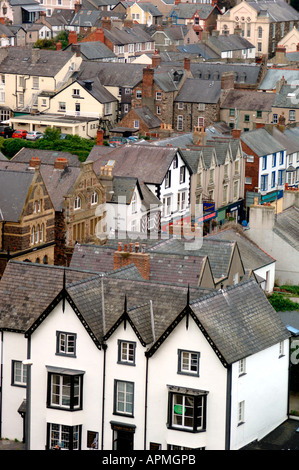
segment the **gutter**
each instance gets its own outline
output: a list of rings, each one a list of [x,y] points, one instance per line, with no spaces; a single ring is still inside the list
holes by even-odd
[[[229,365],[227,372],[227,382],[226,403],[226,413],[225,434],[225,450],[230,450],[231,438],[231,405],[232,383],[232,365]]]

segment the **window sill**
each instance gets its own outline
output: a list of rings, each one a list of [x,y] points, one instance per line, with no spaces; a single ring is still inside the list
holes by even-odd
[[[238,427],[244,425],[245,423],[245,421],[241,421],[243,422],[238,423]]]
[[[130,418],[134,418],[134,415],[132,414],[121,413],[117,412],[113,412],[113,415],[118,416],[126,417]]]
[[[171,430],[196,434],[204,432],[206,432],[206,429],[202,429],[196,430],[188,428],[180,427],[176,427],[172,425],[167,424],[167,428]]]
[[[241,373],[238,375],[239,378],[244,376],[248,374],[245,372]]]

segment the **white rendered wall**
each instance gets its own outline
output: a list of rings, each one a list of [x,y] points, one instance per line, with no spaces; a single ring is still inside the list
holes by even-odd
[[[41,324],[33,334],[31,342],[32,374],[31,446],[29,450],[45,450],[46,440],[47,423],[54,423],[68,425],[82,425],[82,450],[86,449],[87,430],[98,432],[101,440],[101,430],[102,376],[103,352],[98,350],[87,332],[67,301],[65,311],[62,311],[62,304],[57,305],[50,314]],[[47,396],[47,366],[59,367],[85,371],[83,378],[83,409],[73,412],[57,409],[46,408]],[[56,355],[56,331],[63,331],[77,334],[76,347],[76,358]]]
[[[271,293],[273,291],[275,280],[275,262],[274,262],[270,264],[254,270],[254,273],[259,276],[266,280],[267,278],[267,272],[269,273],[268,276],[268,287],[267,292]],[[266,285],[265,283],[265,287],[266,289]]]
[[[153,356],[149,359],[148,402],[148,408],[147,417],[148,421],[147,434],[147,449],[149,449],[149,442],[161,443],[163,451],[167,449],[167,444],[175,445],[192,448],[204,447],[208,450],[224,450],[225,446],[226,393],[227,372],[211,347],[193,320],[189,317],[189,326],[186,330],[186,319],[184,318]],[[206,431],[197,433],[187,432],[167,428],[168,410],[168,392],[167,385],[173,385],[208,391],[207,402],[207,420]],[[177,373],[178,363],[178,349],[200,352],[200,377],[194,377]]]
[[[21,361],[27,359],[27,341],[21,333],[3,332],[3,341],[1,350],[3,354],[0,361],[3,363],[2,404],[2,438],[7,438],[12,440],[16,439],[22,442],[23,436],[23,420],[21,416],[18,412],[18,408],[26,397],[26,387],[11,385],[12,375],[12,360]]]
[[[279,343],[273,346],[252,356],[246,358],[246,374],[239,377],[238,363],[233,364],[232,371],[232,409],[231,432],[231,450],[237,450],[255,440],[260,440],[287,419],[288,388],[289,343],[287,339],[284,343],[284,356],[279,357]],[[244,424],[238,425],[238,402],[245,401],[244,412]]]

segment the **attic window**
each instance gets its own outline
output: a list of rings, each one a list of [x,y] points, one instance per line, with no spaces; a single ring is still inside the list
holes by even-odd
[[[106,165],[107,166],[114,166],[115,162],[115,160],[109,160]]]

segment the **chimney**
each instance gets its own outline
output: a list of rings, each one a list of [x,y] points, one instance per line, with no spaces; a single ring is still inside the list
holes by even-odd
[[[68,163],[67,159],[62,157],[57,157],[54,163],[54,169],[64,170]]]
[[[142,97],[145,98],[152,98],[153,94],[154,74],[154,69],[150,67],[148,67],[143,69],[143,73],[142,92]]]
[[[70,31],[69,33],[69,37],[68,44],[77,44],[77,33],[74,31]]]
[[[103,28],[97,28],[97,30],[95,32],[95,41],[99,41],[103,43],[104,43],[104,32]]]
[[[197,126],[194,128],[193,135],[193,145],[206,145],[206,141],[207,137],[205,130],[205,129],[206,128]]]
[[[152,57],[152,67],[154,68],[158,67],[161,63],[161,57],[157,50],[156,50]]]
[[[8,47],[2,47],[4,48],[0,48],[0,63],[2,63],[2,62],[8,55]]]
[[[234,79],[235,81],[234,73],[232,72],[223,72],[223,73],[221,76],[221,90],[225,90],[234,89]]]
[[[133,20],[131,19],[125,19],[123,23],[124,27],[131,28],[133,27]]]
[[[74,7],[75,11],[75,15],[82,7],[82,4],[78,3],[80,2],[75,2]]]
[[[232,34],[236,35],[241,36],[242,32],[242,31],[241,27],[238,27],[238,26],[234,28],[234,33]]]
[[[61,50],[62,49],[62,45],[60,40],[59,40],[56,45],[56,50]]]
[[[103,141],[104,131],[102,129],[98,129],[97,132],[97,145],[103,145]]]
[[[184,58],[184,70],[189,71],[190,71],[190,58]]]
[[[38,169],[40,166],[40,161],[39,157],[32,157],[29,163],[29,168],[34,168]]]
[[[235,139],[239,139],[241,134],[241,130],[239,129],[233,129],[232,132],[232,137]]]
[[[282,78],[278,81],[276,83],[276,93],[279,93],[282,87],[283,86],[287,84],[287,81],[286,81],[284,76],[282,76]]]
[[[92,90],[93,85],[93,81],[91,80],[85,80],[84,83],[86,89],[90,91]]]
[[[102,28],[109,30],[111,30],[111,21],[109,17],[104,17],[102,20]]]
[[[181,1],[182,0],[175,0],[175,5],[178,5]]]
[[[296,51],[299,51],[299,42],[296,47]]]
[[[135,264],[142,277],[147,280],[149,280],[150,274],[150,254],[145,252],[145,246],[142,246],[142,250],[140,251],[138,241],[135,244],[135,249],[132,243],[129,244],[129,251],[126,243],[123,248],[121,243],[120,245],[119,243],[118,250],[114,252],[114,270],[119,269],[123,267],[131,264]]]
[[[5,18],[4,17],[0,17],[0,24],[6,25],[5,24]]]
[[[31,62],[32,64],[36,64],[40,57],[40,49],[36,48],[34,48],[32,49]]]

